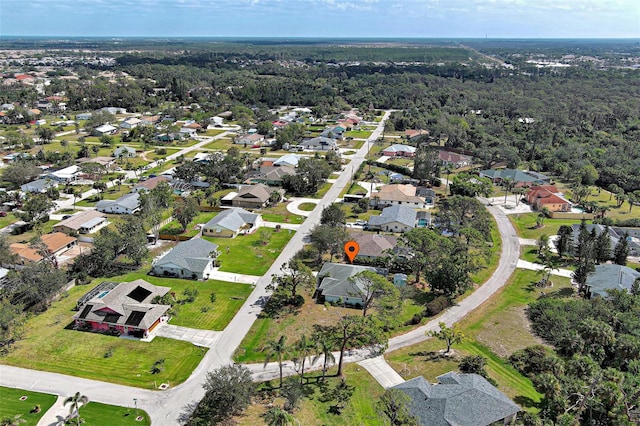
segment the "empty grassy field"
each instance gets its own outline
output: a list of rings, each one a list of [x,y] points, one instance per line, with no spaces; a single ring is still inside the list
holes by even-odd
[[[151,343],[118,338],[113,336],[74,330],[70,327],[77,299],[91,288],[87,286],[78,286],[71,289],[64,298],[56,302],[44,313],[32,317],[26,322],[24,338],[16,343],[14,349],[7,355],[0,358],[0,363],[33,369],[47,371],[150,389],[154,388],[154,383],[168,383],[175,385],[184,381],[202,359],[204,350],[189,343],[156,337]],[[165,370],[157,374],[151,374],[150,370],[154,362],[163,357]]]
[[[568,219],[555,219],[545,218],[542,228],[536,228],[536,220],[538,216],[538,213],[525,213],[523,214],[516,214],[508,216],[510,220],[516,229],[519,237],[530,239],[538,239],[542,234],[549,236],[556,235],[560,226],[565,225],[571,226],[573,224],[580,223],[580,220]],[[587,221],[587,223],[591,223],[591,221]]]
[[[170,287],[178,300],[184,298],[183,293],[187,288],[199,290],[194,302],[177,305],[177,314],[170,320],[170,324],[192,328],[210,330],[223,330],[235,315],[253,289],[251,285],[214,280],[196,281],[174,278],[156,277],[137,272],[110,278],[109,280],[120,282],[129,282],[138,279],[142,279],[156,285]],[[217,294],[215,302],[211,303],[211,293]],[[101,280],[94,280],[93,285],[98,284]]]
[[[278,232],[274,229],[266,228],[262,228],[257,231],[248,235],[239,235],[234,238],[215,238],[206,236],[202,238],[219,245],[219,258],[221,271],[260,276],[266,273],[272,264],[279,255],[283,248],[293,235],[293,231],[283,229]],[[265,245],[261,242],[259,236],[263,230],[267,232],[267,244]]]
[[[280,203],[261,210],[263,220],[273,222],[298,224],[302,223],[305,219],[305,217],[293,214],[287,210],[287,203]]]

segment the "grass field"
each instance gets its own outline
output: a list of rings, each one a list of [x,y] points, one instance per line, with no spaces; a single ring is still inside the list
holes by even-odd
[[[203,148],[217,150],[221,150],[225,151],[231,147],[232,146],[234,146],[232,140],[228,138],[221,138],[213,141],[203,146]],[[239,148],[243,148],[243,145],[235,145],[235,146]],[[248,148],[252,148],[249,145]]]
[[[172,221],[160,229],[160,234],[181,235],[192,237],[198,234],[200,230],[197,226],[199,224],[204,224],[206,223],[218,214],[218,212],[200,212],[187,226],[183,233],[182,225],[176,220]]]
[[[348,131],[344,133],[344,138],[350,137],[360,139],[367,139],[372,133],[371,131],[361,130],[351,130],[353,131]]]
[[[500,260],[502,241],[494,219],[492,218],[494,225],[491,231],[491,234],[493,245],[490,249],[490,258],[486,266],[473,274],[471,274],[471,280],[477,284],[481,284],[488,280],[496,269]]]
[[[121,185],[119,189],[117,185],[110,188],[103,192],[103,200],[115,200],[126,194],[131,193],[131,187],[127,185]],[[76,206],[87,207],[94,207],[99,200],[100,202],[100,198],[97,194],[90,197],[76,202]]]
[[[70,328],[77,299],[90,289],[87,285],[71,288],[66,297],[54,303],[46,312],[32,317],[26,322],[24,338],[16,343],[14,350],[0,359],[0,363],[33,369],[41,370],[150,389],[154,387],[154,382],[158,384],[167,382],[173,385],[184,382],[202,358],[204,350],[189,343],[156,337],[152,342],[141,342],[101,334],[77,331]],[[160,358],[164,359],[165,370],[156,375],[149,373],[153,363]]]
[[[28,391],[24,390],[4,387],[0,387],[0,418],[8,417],[12,418],[16,415],[20,415],[20,418],[26,421],[24,425],[29,426],[33,426],[37,425],[39,420],[45,413],[55,402],[57,397],[53,395]],[[30,411],[38,404],[41,410],[37,414]],[[24,396],[28,397],[23,402],[19,399]]]
[[[285,230],[278,232],[275,229],[263,228],[249,235],[239,235],[234,238],[222,238],[202,237],[205,239],[219,245],[220,256],[218,258],[221,264],[220,271],[229,272],[259,276],[265,274],[293,235],[293,231]],[[268,243],[264,246],[259,238],[259,234],[264,230],[269,233],[268,238]]]
[[[293,214],[286,209],[287,203],[280,203],[261,210],[262,214],[263,220],[272,222],[300,224],[305,220],[305,217]]]
[[[178,313],[170,320],[170,324],[192,328],[210,330],[223,330],[233,318],[253,289],[251,285],[213,280],[197,281],[173,278],[156,277],[137,272],[111,278],[110,280],[121,282],[128,282],[138,279],[142,279],[155,285],[171,287],[171,291],[175,293],[178,300],[182,299],[184,289],[198,289],[198,294],[193,303],[182,304],[177,307]],[[211,304],[210,297],[212,293],[216,293],[216,301]],[[96,280],[93,285],[102,280]]]
[[[325,182],[318,190],[315,194],[310,195],[310,199],[311,198],[321,199],[328,191],[332,186],[332,184],[328,182]]]
[[[151,421],[148,414],[143,410],[132,408],[108,405],[90,401],[88,404],[80,409],[80,416],[84,421],[83,425],[92,426],[100,426],[112,424],[123,425],[150,425]],[[135,419],[139,416],[143,418],[139,421]]]
[[[573,224],[580,223],[580,220],[566,219],[555,219],[545,218],[542,228],[536,228],[536,219],[538,215],[537,213],[525,213],[523,214],[508,215],[510,220],[516,229],[519,236],[523,238],[532,239],[538,239],[541,235],[546,234],[547,236],[556,235],[560,226],[565,225],[571,226]],[[587,221],[587,223],[591,223],[591,221]]]
[[[302,204],[298,205],[298,208],[303,211],[313,211],[317,205],[317,203],[300,203]]]

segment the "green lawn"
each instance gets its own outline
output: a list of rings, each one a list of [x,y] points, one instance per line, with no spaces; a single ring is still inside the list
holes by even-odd
[[[207,129],[204,133],[204,135],[209,136],[216,136],[221,134],[225,132],[225,130]]]
[[[331,187],[333,183],[325,182],[318,190],[315,194],[310,195],[310,198],[314,198],[321,199],[328,191]]]
[[[88,404],[80,409],[80,417],[86,421],[82,424],[90,426],[100,426],[112,424],[123,425],[150,425],[151,421],[148,414],[143,410],[130,407],[123,407],[108,405],[90,401]],[[142,420],[137,422],[136,418],[142,415]]]
[[[496,269],[500,259],[502,243],[495,219],[491,217],[494,225],[491,231],[491,234],[493,245],[490,249],[490,259],[485,267],[476,272],[471,275],[471,280],[477,284],[481,284],[488,280]]]
[[[287,210],[287,203],[278,203],[278,204],[261,210],[263,220],[272,222],[300,224],[305,221],[305,217],[293,214]]]
[[[142,279],[155,285],[171,287],[171,291],[175,293],[177,300],[183,299],[183,290],[188,289],[198,289],[198,294],[193,303],[188,303],[176,306],[178,313],[170,320],[170,324],[192,328],[210,330],[223,330],[233,318],[253,289],[251,285],[213,280],[197,281],[173,278],[156,277],[137,272],[111,278],[110,280],[125,282]],[[212,293],[216,294],[216,301],[211,304],[210,297]]]
[[[95,333],[76,331],[67,326],[71,325],[77,299],[89,290],[89,286],[78,286],[71,289],[66,297],[56,302],[44,313],[34,316],[26,322],[24,339],[17,342],[14,349],[7,355],[0,358],[0,363],[33,369],[41,370],[150,389],[156,384],[168,382],[173,386],[185,381],[201,360],[205,350],[186,342],[156,337],[152,342],[143,342]],[[150,370],[154,362],[162,357],[164,361],[165,370],[158,374],[151,374]]]
[[[121,185],[119,189],[117,185],[105,190],[102,195],[104,200],[115,200],[131,192],[131,187],[127,185]],[[76,202],[76,206],[87,207],[95,207],[96,203],[101,200],[98,194],[95,195]]]
[[[160,229],[160,234],[181,235],[192,237],[199,233],[199,229],[196,225],[206,223],[218,214],[218,212],[200,212],[187,226],[185,231],[183,233],[182,225],[176,220],[171,221],[171,222]]]
[[[351,130],[353,131],[349,131],[345,132],[344,136],[345,138],[350,137],[360,139],[367,139],[372,133],[371,131],[361,130]]]
[[[526,213],[522,214],[509,215],[509,218],[516,229],[519,236],[523,238],[534,239],[538,239],[541,235],[546,234],[547,236],[556,235],[560,226],[565,225],[571,226],[573,224],[580,223],[580,220],[568,219],[553,219],[545,218],[542,228],[536,228],[536,220],[538,216],[538,213]],[[587,223],[591,223],[591,221],[587,221]]]
[[[301,203],[298,207],[300,210],[305,211],[313,211],[317,205],[317,203]]]
[[[5,217],[0,217],[0,228],[3,228],[9,225],[18,221],[18,218],[12,213],[10,212],[9,211]]]
[[[220,271],[259,276],[265,274],[290,239],[293,235],[293,231],[283,230],[276,232],[275,229],[266,228],[262,228],[251,234],[247,235],[239,235],[234,238],[224,238],[202,237],[219,245],[220,256],[218,258],[221,264]],[[267,245],[263,245],[259,240],[259,235],[262,230],[266,230],[269,233]]]
[[[229,138],[221,138],[213,141],[203,146],[203,148],[215,150],[221,150],[225,151],[234,145],[231,139]],[[244,148],[244,145],[235,145],[236,147],[240,148]],[[249,145],[247,148],[251,148]]]
[[[25,420],[24,425],[31,426],[37,425],[39,420],[45,413],[55,402],[57,397],[53,395],[28,391],[24,390],[4,387],[0,387],[0,418],[9,417],[13,418],[14,416],[19,414],[21,419]],[[37,413],[29,412],[38,404],[41,410]],[[24,396],[28,397],[23,402],[19,399]]]

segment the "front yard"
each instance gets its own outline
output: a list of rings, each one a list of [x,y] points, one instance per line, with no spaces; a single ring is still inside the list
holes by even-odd
[[[266,273],[287,243],[293,235],[293,231],[283,229],[278,232],[274,229],[268,228],[261,228],[251,234],[247,235],[239,235],[234,238],[215,238],[206,236],[202,238],[219,245],[219,253],[220,271],[260,276]],[[266,231],[265,237],[266,245],[261,241],[260,235],[262,231]]]
[[[0,418],[8,417],[13,419],[18,414],[20,418],[26,422],[21,423],[28,426],[36,426],[39,420],[55,402],[57,397],[53,395],[28,391],[24,390],[4,387],[0,387]],[[32,411],[35,406],[40,406],[40,411],[36,413]],[[27,399],[20,400],[25,397]]]
[[[183,233],[182,225],[176,220],[172,221],[160,229],[160,234],[164,234],[182,236],[193,237],[197,235],[200,230],[197,225],[206,223],[218,214],[218,212],[200,212],[187,226]]]
[[[542,227],[538,228],[536,226],[536,220],[538,216],[538,213],[526,213],[522,214],[508,215],[510,220],[516,229],[519,237],[530,239],[537,239],[543,234],[548,236],[557,235],[558,229],[563,225],[571,226],[572,225],[580,222],[580,220],[574,219],[555,219],[545,218]],[[587,221],[587,223],[591,223],[591,221]]]

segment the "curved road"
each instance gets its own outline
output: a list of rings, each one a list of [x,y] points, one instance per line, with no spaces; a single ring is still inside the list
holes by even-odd
[[[53,373],[0,365],[0,385],[68,396],[78,391],[89,396],[91,400],[114,405],[133,407],[135,399],[138,407],[148,412],[153,424],[164,425],[179,424],[179,418],[189,404],[196,404],[205,395],[202,385],[205,374],[209,371],[232,362],[232,355],[250,329],[262,308],[262,304],[268,294],[266,287],[270,282],[272,274],[278,273],[282,265],[304,246],[303,239],[319,221],[323,208],[332,203],[351,180],[353,173],[365,159],[370,146],[382,133],[382,125],[389,115],[389,110],[368,140],[352,158],[351,162],[303,223],[265,275],[258,280],[255,289],[230,323],[216,338],[216,342],[187,380],[183,383],[166,391],[153,391]],[[489,280],[457,305],[451,308],[438,318],[408,333],[390,339],[388,351],[418,343],[426,339],[425,331],[437,328],[437,323],[441,321],[451,325],[479,306],[504,285],[515,268],[519,253],[519,242],[515,231],[505,214],[496,207],[487,207],[497,222],[502,241],[502,251],[498,268]],[[257,380],[277,377],[277,364],[272,363],[265,368],[260,364],[248,365]],[[345,358],[347,362],[359,361],[369,356],[367,350],[356,350]],[[54,410],[50,410],[39,424],[55,424]],[[289,361],[287,371],[293,371],[293,365]]]

